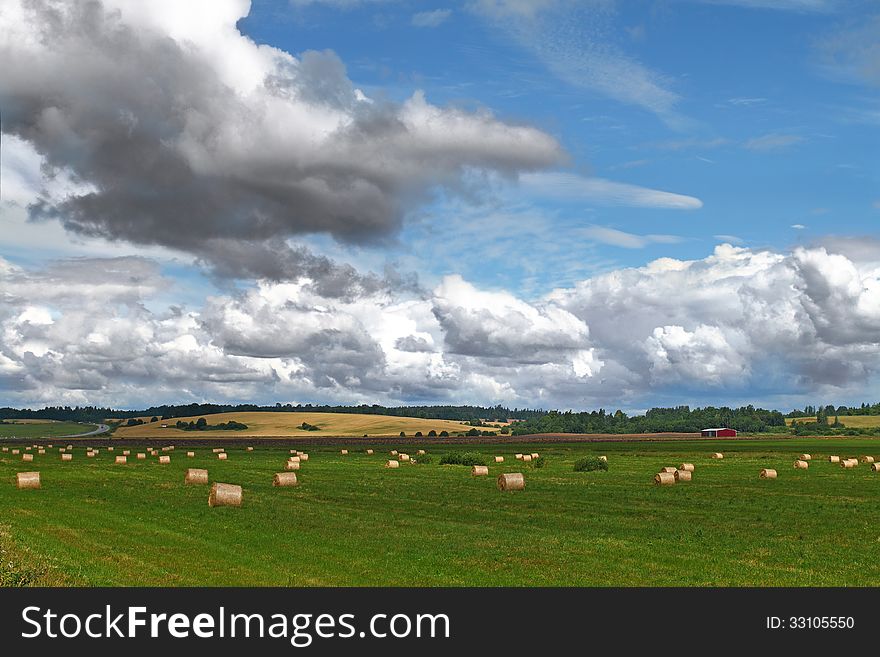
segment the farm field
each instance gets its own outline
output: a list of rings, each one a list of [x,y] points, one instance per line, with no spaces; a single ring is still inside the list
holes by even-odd
[[[860,415],[848,416],[840,415],[839,419],[841,423],[848,427],[855,428],[880,428],[880,416]],[[808,418],[786,418],[786,424],[791,425],[794,420],[801,422],[816,422],[816,417]]]
[[[430,430],[456,432],[467,432],[472,426],[455,421],[364,414],[289,412],[233,412],[169,419],[163,422],[149,423],[149,418],[143,418],[148,424],[129,426],[120,426],[113,435],[120,438],[161,437],[178,436],[182,438],[222,437],[229,438],[252,436],[273,436],[284,437],[307,436],[311,437],[330,436],[396,435],[403,431],[411,435],[418,431],[426,435]],[[203,416],[210,425],[233,421],[248,424],[248,430],[232,431],[184,431],[174,428],[177,421],[196,421]],[[300,428],[303,422],[319,427],[318,431],[310,431]],[[167,428],[161,428],[162,423],[167,424]]]
[[[83,424],[71,422],[64,422],[21,420],[9,421],[11,423],[0,423],[0,439],[14,436],[20,438],[35,438],[81,434],[97,429],[96,425]]]
[[[116,466],[106,449],[90,460],[78,445],[72,462],[62,463],[56,451],[25,464],[8,453],[0,453],[0,583],[7,585],[255,585],[284,586],[376,585],[407,586],[874,586],[880,579],[876,510],[880,492],[880,475],[863,464],[849,471],[827,461],[827,455],[880,457],[880,440],[872,438],[798,439],[595,444],[428,447],[432,462],[386,470],[387,448],[367,457],[365,440],[344,457],[338,447],[309,448],[297,488],[272,488],[273,473],[282,471],[290,447],[227,447],[228,461],[218,461],[207,443],[190,459],[178,448],[167,466],[152,458]],[[182,482],[187,467],[208,468],[210,480],[243,485],[244,501],[242,508],[208,508],[208,486],[187,486]],[[439,457],[447,451],[479,451],[488,458],[490,477],[472,477],[468,467],[439,465]],[[684,461],[696,464],[693,482],[660,487],[651,484],[657,469]],[[609,472],[573,472],[578,457],[602,454],[608,456]],[[524,472],[526,490],[501,493],[494,480],[501,472]],[[42,490],[16,490],[15,472],[40,470]],[[539,451],[547,460],[540,470],[514,459],[514,452]],[[793,461],[804,450],[814,456],[808,470],[793,470]],[[778,480],[760,480],[758,474],[765,466],[778,469]],[[404,442],[397,448],[414,456],[419,446]],[[723,461],[709,458],[713,451],[724,452]],[[495,454],[506,457],[503,465],[491,462]]]

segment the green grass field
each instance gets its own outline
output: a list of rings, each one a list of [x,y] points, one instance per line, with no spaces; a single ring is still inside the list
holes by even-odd
[[[223,585],[634,586],[638,585],[873,586],[880,580],[880,526],[877,522],[880,476],[863,463],[849,471],[827,461],[827,454],[880,456],[880,438],[810,439],[699,442],[460,447],[428,447],[434,463],[383,469],[389,447],[342,456],[337,448],[310,448],[297,488],[273,489],[272,474],[282,470],[288,449],[259,447],[249,454],[240,446],[227,446],[229,461],[219,462],[205,446],[190,460],[179,447],[168,466],[152,460],[117,465],[105,450],[93,461],[78,446],[72,463],[62,463],[56,451],[27,464],[5,452],[0,456],[0,581],[6,584],[79,585]],[[182,484],[186,467],[208,467],[211,480],[244,486],[243,508],[208,508],[208,487]],[[468,467],[438,465],[439,455],[453,449],[505,455],[505,464],[490,464],[490,477],[472,478]],[[695,463],[694,482],[659,488],[651,482],[660,466]],[[609,472],[574,473],[573,460],[587,454],[607,454]],[[501,493],[495,486],[496,474],[524,471],[526,491]],[[13,483],[16,471],[40,470],[43,490],[18,491]],[[548,459],[545,467],[537,470],[512,458],[519,451],[538,451]],[[795,471],[791,463],[804,450],[814,455],[809,470]],[[780,479],[768,481],[757,477],[761,467],[777,468]],[[709,459],[712,451],[724,451],[724,460]],[[415,455],[412,442],[398,446]]]
[[[81,424],[72,422],[54,422],[8,421],[11,423],[0,423],[0,439],[14,436],[18,438],[35,438],[82,434],[97,429],[96,425]]]

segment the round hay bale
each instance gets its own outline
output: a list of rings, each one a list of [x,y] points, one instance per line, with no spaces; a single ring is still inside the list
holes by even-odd
[[[863,463],[872,464],[876,461],[875,460],[873,456],[866,456],[868,455],[861,457],[861,462]]]
[[[676,481],[674,474],[666,472],[661,472],[656,474],[654,478],[654,483],[658,485],[673,485]]]
[[[677,469],[673,467],[668,466],[666,467],[661,468],[660,472],[665,473],[673,474],[675,473]]]
[[[18,455],[20,454],[20,450],[18,449],[12,449],[11,454],[14,455]]]
[[[340,453],[342,454],[340,455],[348,455],[348,453],[349,453],[347,449],[342,449]]]
[[[300,463],[302,459],[300,456],[291,456],[288,458],[288,462],[291,462]]]
[[[845,459],[840,461],[841,466],[846,469],[850,469],[856,467],[858,462],[854,459]]]
[[[94,458],[96,455],[97,454],[93,451],[87,451],[86,455],[88,459],[89,458]]]
[[[299,461],[288,461],[285,466],[286,471],[294,471],[299,470],[301,466]]]
[[[188,451],[186,455],[188,459],[189,458],[194,458],[195,456],[195,452],[193,451]]]
[[[198,485],[203,484],[209,484],[208,471],[209,470],[190,468],[186,470],[184,482],[186,484]]]
[[[532,456],[529,454],[524,454],[521,460],[525,462],[531,462],[532,460]]]
[[[689,463],[682,463],[678,469],[690,472],[692,472],[695,470],[695,466],[693,464]]]
[[[839,456],[833,455],[829,457],[829,462],[832,463],[839,463],[841,459],[840,458]]]
[[[208,501],[209,507],[226,506],[231,506],[240,507],[242,503],[242,486],[216,482],[211,487]]]
[[[607,463],[608,461],[608,460],[607,456],[603,455],[602,455],[598,457],[599,459]]]
[[[386,460],[385,468],[389,468],[393,469],[395,468],[399,468],[399,461],[395,460],[388,460],[387,462]]]
[[[502,456],[496,456],[495,455],[494,460],[496,463],[503,463],[504,461],[504,457]]]
[[[19,472],[16,476],[16,484],[18,489],[40,489],[41,485],[40,472]]]
[[[130,450],[124,450],[122,453],[122,455],[127,457],[128,456],[130,455]]]
[[[410,461],[410,456],[407,454],[403,453],[399,455],[399,460],[403,462],[407,462]]]
[[[107,447],[107,451],[111,451],[110,452],[114,451],[114,447]],[[69,446],[65,449],[70,450],[74,449],[71,447],[73,446]]]
[[[297,474],[293,472],[285,472],[283,473],[275,473],[273,480],[273,486],[278,487],[298,486]]]
[[[392,450],[391,452],[390,450],[390,455],[393,456],[398,456],[398,450]]]
[[[73,450],[73,448],[74,448],[72,444],[68,444],[66,447],[67,450]],[[110,449],[112,449],[111,447]]]
[[[875,463],[871,465],[871,470],[872,472],[876,472],[880,471],[880,463]]]
[[[692,480],[692,471],[684,470],[675,470],[674,477],[676,482],[688,482]]]
[[[309,460],[309,455],[305,453],[300,453],[299,457],[301,461],[303,461],[304,462]]]
[[[41,448],[41,449],[38,450],[38,455],[44,455],[46,454],[46,450]]]
[[[417,452],[417,456],[424,455],[426,454],[425,450],[421,449],[420,448]]]
[[[2,452],[9,452],[9,448],[4,446],[3,448],[2,446]]]
[[[290,449],[289,452],[289,454],[293,455],[297,455],[298,453],[299,452],[295,449]]]
[[[28,462],[32,462],[34,459],[34,455],[29,453],[26,453],[22,455],[22,461]]]
[[[126,464],[127,462],[127,456],[121,455],[115,457],[115,464]]]
[[[808,469],[809,465],[808,461],[802,460],[796,460],[794,463],[794,468],[797,469]]]
[[[73,455],[69,453],[65,453],[61,455],[61,459],[63,462],[72,461],[73,457]]]
[[[523,454],[519,453],[518,453],[514,455],[517,460],[522,460],[523,458]]]
[[[777,472],[775,469],[771,469],[765,468],[760,471],[760,479],[777,479]]]
[[[47,444],[47,448],[51,448],[49,449],[53,448],[53,444]]]
[[[721,453],[716,452],[711,455],[711,458],[716,459],[723,459],[724,457],[725,456]]]
[[[811,456],[810,454],[804,453],[806,454],[802,454],[799,456],[799,460],[804,461],[810,461],[812,457]]]
[[[366,452],[367,455],[372,455],[374,454],[374,450],[372,449],[367,449]]]
[[[472,476],[486,476],[490,473],[487,466],[474,465],[471,472]]]
[[[224,452],[221,452],[217,454],[217,456],[219,460],[226,460],[228,459],[228,455]]]
[[[212,449],[213,454],[214,453],[221,453],[225,451],[225,449],[223,448],[216,448]],[[164,452],[164,447],[163,450]]]
[[[245,448],[247,452],[253,452],[255,447],[249,446]]]
[[[145,460],[146,458],[146,453],[137,453],[136,458],[138,460]]]
[[[170,464],[170,456],[164,455],[160,456],[159,456],[158,460],[159,464]]]
[[[505,473],[498,476],[497,481],[497,486],[500,491],[511,491],[524,490],[525,486],[525,480],[522,473]]]
[[[539,454],[537,453],[533,453],[530,455],[532,460],[538,459],[539,458]]]

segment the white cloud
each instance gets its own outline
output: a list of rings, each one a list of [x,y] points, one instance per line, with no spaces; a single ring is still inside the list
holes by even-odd
[[[602,204],[686,210],[700,209],[703,205],[700,199],[690,196],[592,177],[585,177],[574,174],[554,172],[556,173],[532,173],[521,175],[520,180],[521,187],[528,193],[550,198],[591,201]]]
[[[803,137],[797,135],[770,133],[747,140],[742,146],[748,150],[765,152],[784,149],[804,141]]]
[[[653,243],[671,244],[681,242],[681,238],[673,235],[639,235],[622,231],[607,227],[594,225],[581,230],[582,234],[601,243],[624,248],[637,249],[643,248]]]
[[[802,230],[806,228],[806,226],[802,224],[796,223],[797,224],[792,224],[790,227],[797,230]]]
[[[803,12],[812,12],[825,13],[834,11],[839,4],[838,0],[685,0],[687,1],[718,5],[727,5],[753,9],[764,9]]]
[[[420,12],[413,15],[411,21],[413,25],[417,27],[430,28],[437,27],[447,21],[453,12],[449,9],[436,9],[436,10]]]

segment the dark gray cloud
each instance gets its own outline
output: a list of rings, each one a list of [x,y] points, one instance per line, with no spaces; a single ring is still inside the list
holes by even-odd
[[[533,128],[502,123],[487,113],[431,106],[419,93],[401,105],[370,100],[354,87],[338,57],[331,52],[306,52],[298,59],[268,46],[258,46],[236,31],[232,14],[241,3],[206,3],[201,21],[218,24],[215,32],[177,19],[173,35],[162,20],[165,4],[148,17],[137,3],[113,7],[120,0],[84,1],[22,0],[0,19],[0,52],[5,68],[0,83],[3,131],[29,141],[45,159],[47,170],[69,171],[82,189],[60,198],[46,195],[29,208],[34,219],[54,218],[78,234],[170,247],[194,253],[223,275],[281,278],[310,272],[329,276],[328,289],[369,283],[300,249],[280,247],[285,237],[324,232],[339,240],[360,243],[385,239],[398,229],[406,213],[440,185],[455,190],[470,169],[486,169],[510,175],[558,163],[563,153],[555,139]]]

